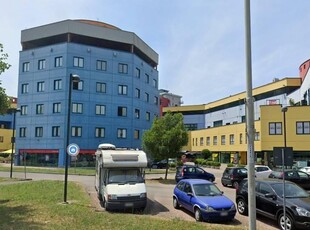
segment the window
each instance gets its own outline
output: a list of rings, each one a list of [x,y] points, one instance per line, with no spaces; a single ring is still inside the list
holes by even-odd
[[[127,95],[127,86],[125,85],[118,85],[118,94],[121,95]]]
[[[140,98],[140,91],[137,87],[135,90],[135,96],[136,98]]]
[[[127,108],[125,107],[118,107],[118,116],[124,116],[122,117],[127,116]]]
[[[105,136],[105,128],[96,128],[95,131],[95,137],[100,138],[104,138]]]
[[[29,84],[22,84],[21,87],[21,93],[24,94],[25,94],[29,92]]]
[[[188,123],[190,124],[184,124],[185,129],[190,130],[188,131],[193,130],[197,130],[197,126],[198,128],[197,124],[193,123]]]
[[[81,137],[82,135],[82,127],[77,126],[73,126],[71,129],[71,136],[74,137]]]
[[[296,133],[299,134],[310,134],[310,122],[308,121],[304,122],[296,122]]]
[[[44,82],[38,82],[37,85],[37,92],[43,92],[44,90],[44,84],[45,86]]]
[[[97,68],[97,70],[106,71],[107,66],[107,62],[102,60],[97,60],[96,70]]]
[[[118,68],[118,72],[120,73],[127,74],[128,72],[128,65],[127,64],[119,63]]]
[[[60,113],[61,111],[61,103],[54,103],[53,106],[53,113]]]
[[[43,127],[36,127],[35,130],[35,137],[43,137]]]
[[[73,63],[74,67],[76,67],[83,68],[84,66],[84,58],[78,57],[74,57],[73,59]]]
[[[217,145],[217,136],[213,136],[213,145]]]
[[[83,104],[79,103],[73,103],[72,106],[72,113],[81,113],[79,114],[83,113]]]
[[[26,137],[26,127],[21,127],[19,130],[19,137]]]
[[[221,135],[221,145],[225,145],[226,143],[226,139],[225,135]]]
[[[234,134],[230,134],[229,138],[230,136],[230,145],[234,145]]]
[[[140,134],[139,130],[134,130],[134,139],[139,139],[140,138]]]
[[[36,114],[43,114],[44,110],[44,105],[42,104],[37,104],[36,107]]]
[[[149,102],[149,94],[147,93],[145,93],[144,98],[145,101],[148,102]]]
[[[149,121],[150,121],[150,112],[146,112],[146,120]]]
[[[83,90],[83,81],[78,81],[80,82],[73,82],[73,87],[71,87],[75,90]]]
[[[60,137],[60,126],[53,126],[52,129],[52,137]]]
[[[269,125],[269,135],[282,135],[282,123],[280,122],[270,122]]]
[[[46,61],[45,59],[41,59],[43,60],[39,60],[38,63],[38,69],[40,70],[45,69]]]
[[[157,88],[157,80],[155,79],[153,79],[153,87],[156,88]]]
[[[102,93],[106,93],[106,83],[102,83],[98,82],[96,84],[96,92]]]
[[[223,121],[221,120],[217,120],[219,121],[214,121],[213,123],[213,127],[218,127],[223,125]]]
[[[96,105],[96,115],[105,115],[106,111],[105,110],[105,105]]]
[[[126,134],[127,130],[122,128],[118,128],[120,129],[117,129],[117,137],[120,138],[125,139],[126,138]]]
[[[200,137],[200,146],[203,146],[204,144],[204,138],[202,137]]]
[[[61,90],[62,88],[62,80],[60,79],[56,79],[58,80],[54,80],[54,90]]]
[[[243,136],[241,132],[239,135],[239,143],[242,144],[243,144]]]
[[[254,137],[254,141],[259,141],[260,139],[260,133],[259,132],[255,132]]]
[[[140,78],[140,70],[141,69],[137,68],[135,70],[135,77]]]
[[[60,67],[63,66],[63,57],[61,56],[59,57],[55,57],[55,62],[54,66],[56,67]]]
[[[210,137],[206,137],[206,145],[209,146],[210,146]]]
[[[4,141],[4,137],[2,136],[0,136],[0,143],[3,143]]]
[[[149,79],[150,79],[148,74],[145,74],[145,83],[149,83]]]
[[[22,71],[25,72],[29,72],[30,68],[30,63],[29,62],[25,62],[23,63],[23,67]]]
[[[158,105],[158,97],[154,96],[154,104],[157,105]]]
[[[138,119],[140,118],[140,110],[139,109],[135,109],[135,118]]]
[[[28,106],[27,105],[23,105],[22,107],[21,105],[21,115],[27,115],[28,111]]]

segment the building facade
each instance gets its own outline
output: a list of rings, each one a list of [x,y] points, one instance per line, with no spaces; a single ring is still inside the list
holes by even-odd
[[[141,148],[141,139],[144,131],[151,127],[153,118],[159,114],[158,70],[157,72],[158,54],[135,34],[101,22],[85,20],[66,20],[21,31],[22,50],[20,54],[20,65],[18,89],[18,106],[21,111],[17,118],[16,129],[16,140],[17,160],[27,159],[27,164],[63,166],[66,152],[66,138],[70,137],[68,142],[78,144],[81,149],[77,159],[79,163],[92,164],[93,155],[99,143],[111,143],[119,147],[132,148]],[[71,95],[71,105],[68,104],[69,98],[69,84],[71,76],[78,76],[80,81],[73,84]],[[66,130],[68,117],[70,121],[69,130]],[[67,113],[70,105],[71,114]]]
[[[303,98],[295,99],[295,103],[292,103],[291,97],[302,89],[304,84],[307,80],[299,78],[284,78],[283,80],[275,79],[272,83],[253,89],[255,126],[254,143],[254,149],[257,163],[267,164],[273,166],[273,148],[287,146],[293,148],[294,156],[294,161],[301,161],[310,164],[310,107],[308,102],[300,104]],[[184,119],[184,123],[189,131],[189,140],[188,145],[184,147],[184,150],[193,151],[200,151],[204,149],[209,149],[213,154],[213,160],[225,163],[238,162],[243,164],[247,164],[247,144],[246,121],[246,107],[245,103],[246,93],[244,92],[217,101],[202,105],[185,106],[164,108],[164,112],[170,111],[183,113]],[[282,111],[282,107],[287,107],[287,112]]]

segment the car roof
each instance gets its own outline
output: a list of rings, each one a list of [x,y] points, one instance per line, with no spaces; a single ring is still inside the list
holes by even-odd
[[[282,183],[283,183],[283,180],[282,179],[272,178],[255,178],[255,181],[260,182],[264,182],[269,184]],[[285,179],[285,183],[293,183],[293,182],[286,180]],[[248,181],[248,178],[245,178],[244,181]]]
[[[199,179],[182,179],[182,180],[179,181],[182,182],[180,181],[187,182],[191,184],[213,184],[213,183],[207,180]]]

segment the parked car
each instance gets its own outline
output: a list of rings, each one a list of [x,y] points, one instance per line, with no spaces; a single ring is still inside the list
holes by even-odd
[[[206,172],[205,170],[199,167],[192,165],[184,165],[182,166],[178,166],[176,169],[176,173],[175,178],[176,182],[178,182],[182,179],[201,179],[208,180],[212,182],[216,181],[215,180],[215,178],[214,174]]]
[[[260,178],[268,178],[269,175],[273,172],[268,166],[262,165],[256,165],[254,166],[255,170],[255,177]]]
[[[297,184],[303,188],[307,190],[310,190],[310,175],[302,171],[296,170],[287,170],[284,172],[285,176],[285,180],[291,181]],[[273,171],[269,176],[269,178],[272,178],[283,179],[283,173],[282,171]]]
[[[174,208],[178,209],[182,207],[193,213],[196,221],[213,221],[217,222],[222,221],[230,221],[234,219],[236,213],[236,209],[233,201],[228,198],[224,196],[222,191],[220,191],[216,185],[209,181],[198,179],[185,179],[178,182],[174,189],[173,198],[173,204]]]
[[[176,159],[173,158],[169,158],[167,162],[167,159],[164,159],[160,161],[154,162],[151,163],[151,168],[156,169],[161,169],[166,168],[167,164],[168,161],[168,164],[172,164],[172,163],[176,164],[177,160],[176,162]]]
[[[239,183],[245,178],[247,178],[247,169],[243,167],[227,167],[224,171],[221,180],[222,185],[226,187],[227,186],[229,185],[235,187],[233,188],[238,188]]]
[[[256,213],[277,221],[280,228],[281,229],[293,230],[297,228],[304,229],[310,229],[310,194],[294,183],[289,181],[285,184],[286,216],[285,215],[286,223],[286,229],[283,212],[283,180],[267,178],[262,178],[260,179],[255,179],[256,197]],[[248,215],[248,182],[246,178],[236,190],[236,203],[238,212],[242,215]]]
[[[298,170],[308,173],[306,174],[310,174],[310,167],[303,167]]]

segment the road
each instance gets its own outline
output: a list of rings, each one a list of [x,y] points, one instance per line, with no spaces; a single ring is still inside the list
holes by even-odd
[[[168,184],[163,184],[159,178],[164,178],[164,174],[146,174],[146,179],[148,199],[148,203],[144,213],[146,215],[150,215],[162,218],[174,219],[175,218],[195,222],[193,215],[187,211],[174,209],[172,203],[172,195],[175,184],[174,183]],[[94,176],[85,176],[69,175],[67,180],[82,184],[89,195],[94,206],[100,211],[104,211],[98,200],[94,186]],[[16,178],[31,180],[64,180],[64,175],[54,174],[26,173],[26,177],[24,173],[13,172],[13,177]],[[222,170],[216,169],[205,169],[209,172],[214,174],[216,178],[215,184],[223,191],[226,196],[235,201],[235,190],[232,188],[222,186],[220,180],[222,174]],[[275,222],[272,221],[263,217],[257,217],[256,226],[257,224],[257,229],[272,230],[278,229]],[[234,221],[226,224],[240,226],[248,227],[249,220],[247,216],[242,216],[237,213]],[[10,176],[9,172],[0,172],[0,177],[8,177]],[[169,174],[167,179],[173,179],[175,175]],[[67,198],[70,202],[70,197]]]

